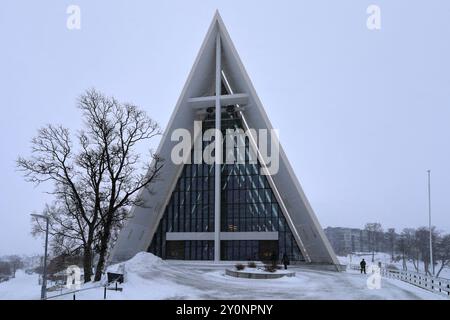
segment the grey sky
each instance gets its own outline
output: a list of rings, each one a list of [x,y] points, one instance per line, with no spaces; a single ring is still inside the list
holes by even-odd
[[[450,232],[450,61],[450,1],[440,1],[363,1],[229,1],[7,1],[0,4],[0,143],[1,147],[0,220],[0,254],[41,252],[42,242],[30,237],[30,211],[41,211],[47,199],[44,186],[36,188],[25,182],[15,168],[16,156],[29,154],[29,142],[39,127],[47,123],[61,123],[75,129],[80,127],[79,111],[75,108],[75,98],[87,88],[94,87],[121,100],[133,102],[141,106],[164,127],[168,120],[214,13],[218,8],[257,91],[274,126],[279,129],[281,142],[322,225],[362,227],[366,221],[379,221],[386,227],[415,227],[427,224],[426,169],[432,169],[433,222],[440,229]],[[382,28],[379,32],[366,29],[366,9],[370,3],[381,6]],[[75,3],[81,7],[81,30],[71,31],[66,28],[66,7]]]

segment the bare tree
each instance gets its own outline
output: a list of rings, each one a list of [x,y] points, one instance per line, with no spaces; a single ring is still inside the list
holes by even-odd
[[[77,149],[68,130],[61,126],[48,125],[38,131],[38,135],[32,141],[32,154],[30,158],[19,157],[17,163],[19,169],[23,171],[27,180],[37,184],[48,181],[53,182],[54,188],[52,192],[55,196],[55,203],[45,209],[51,217],[52,242],[58,247],[75,250],[79,248],[83,249],[83,264],[86,282],[91,280],[94,249],[99,257],[94,281],[100,280],[106,261],[108,245],[115,228],[120,227],[124,220],[129,217],[129,208],[134,205],[143,206],[145,202],[137,196],[143,188],[151,192],[151,184],[158,178],[163,162],[156,154],[150,153],[150,161],[146,162],[141,161],[136,149],[137,144],[161,134],[159,126],[141,110],[132,104],[120,103],[114,98],[107,97],[92,89],[79,97],[78,106],[82,113],[85,127],[76,134]],[[41,225],[35,231],[42,231]]]
[[[67,198],[68,192],[59,194],[56,200],[50,205],[46,205],[42,214],[49,216],[49,231],[51,252],[53,256],[58,256],[63,254],[70,255],[79,255],[81,252],[84,259],[83,265],[85,274],[90,278],[92,271],[92,265],[93,249],[96,238],[96,234],[95,230],[99,228],[99,222],[95,224],[93,222],[101,220],[93,214],[89,214],[85,216],[81,215],[72,201]],[[46,233],[46,224],[39,219],[33,218],[32,235],[37,236]]]
[[[408,254],[408,249],[409,251],[407,239],[404,233],[401,233],[397,240],[397,247],[401,254],[402,264],[402,269],[405,271],[407,271],[407,264],[406,262]]]
[[[431,275],[432,266],[430,266],[430,243],[429,241],[430,231],[428,227],[419,227],[415,232],[415,244],[417,251],[418,255],[417,262],[419,264],[419,261],[422,260],[424,267],[424,272]],[[432,227],[431,231],[432,237],[432,244],[434,248],[436,245],[436,240],[439,236],[439,232],[436,231],[435,227]],[[436,252],[433,252],[433,261],[436,261],[436,255],[435,257]],[[420,270],[418,265],[417,270]]]
[[[438,277],[444,268],[450,266],[450,234],[449,234],[442,236],[437,243],[435,247],[436,255],[436,260],[439,261],[440,265],[438,271],[436,274],[437,278]]]
[[[10,262],[4,261],[0,261],[0,279],[1,281],[1,276],[10,276],[12,274],[11,270],[11,266]]]
[[[77,255],[73,254],[68,254],[62,253],[64,254],[57,255],[52,259],[49,262],[47,267],[47,271],[49,275],[53,275],[59,272],[64,271],[68,267],[72,265],[74,265],[81,266],[83,259],[83,258]]]
[[[395,231],[395,228],[389,228],[387,232],[388,239],[390,252],[391,254],[391,262],[393,262],[395,258],[395,249],[396,239],[397,235]]]
[[[18,256],[14,255],[11,261],[11,263],[13,267],[13,277],[15,277],[16,273],[16,272],[18,269],[22,269],[24,266],[23,260]]]
[[[368,233],[369,247],[372,253],[372,262],[374,262],[375,258],[374,260],[375,251],[379,251],[379,247],[382,239],[383,234],[383,230],[381,224],[376,222],[374,223],[368,223],[365,225],[365,229]]]
[[[418,264],[417,268],[418,272],[420,268],[420,260],[423,260],[424,270],[427,274],[428,272],[429,256],[429,233],[428,229],[424,227],[421,227],[415,230],[415,245],[417,256],[417,264]]]
[[[22,259],[20,256],[16,255],[11,255],[7,257],[7,259],[12,269],[12,271],[11,273],[13,278],[15,278],[17,270],[23,268],[24,264]]]
[[[402,243],[404,252],[404,255],[407,259],[408,260],[412,262],[414,267],[417,273],[419,270],[419,261],[420,255],[417,244],[416,233],[416,229],[412,228],[404,228],[401,234]],[[406,265],[406,261],[405,264],[405,269],[407,269]]]

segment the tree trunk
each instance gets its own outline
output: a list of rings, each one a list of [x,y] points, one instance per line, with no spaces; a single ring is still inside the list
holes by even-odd
[[[416,272],[420,271],[418,270],[419,266],[418,265],[418,261],[414,258],[412,259],[413,265],[414,267]]]
[[[83,260],[84,278],[84,282],[86,283],[91,281],[92,273],[92,250],[90,246],[85,246],[83,256]]]
[[[108,219],[105,223],[102,236],[101,237],[100,241],[99,256],[99,260],[97,264],[94,281],[100,281],[102,276],[103,270],[105,266],[107,253],[108,249],[108,243],[110,238],[112,223],[112,219]]]
[[[441,272],[444,268],[446,264],[445,263],[441,263],[441,265],[436,275],[436,277],[440,277],[439,276]]]

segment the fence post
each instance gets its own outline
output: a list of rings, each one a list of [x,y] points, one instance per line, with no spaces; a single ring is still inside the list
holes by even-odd
[[[76,296],[74,292],[73,296],[73,300],[76,300]]]
[[[107,289],[105,285],[104,290],[104,300],[106,300],[106,295]]]

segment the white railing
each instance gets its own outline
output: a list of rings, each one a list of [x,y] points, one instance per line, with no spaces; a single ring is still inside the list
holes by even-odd
[[[383,277],[403,281],[429,291],[436,293],[441,294],[445,296],[450,297],[450,279],[435,277],[421,273],[410,271],[391,269],[381,268],[380,272]],[[360,270],[360,266],[352,263],[349,267],[353,270]]]
[[[358,271],[360,270],[360,266],[356,264],[350,264],[349,263],[348,268],[354,270],[358,270]]]
[[[76,300],[76,296],[78,292],[80,292],[95,289],[102,288],[102,287],[106,289],[107,288],[101,285],[97,285],[92,287],[84,288],[76,290],[72,290],[58,294],[49,296],[47,296],[46,300],[57,298],[68,295],[72,295],[72,299],[75,300]],[[104,299],[106,299],[106,294],[104,294]]]
[[[409,271],[388,269],[382,268],[381,270],[381,274],[383,277],[400,280],[414,285],[424,289],[430,291],[444,295],[448,297],[450,296],[450,280],[445,278],[435,277],[427,275],[420,273]]]

